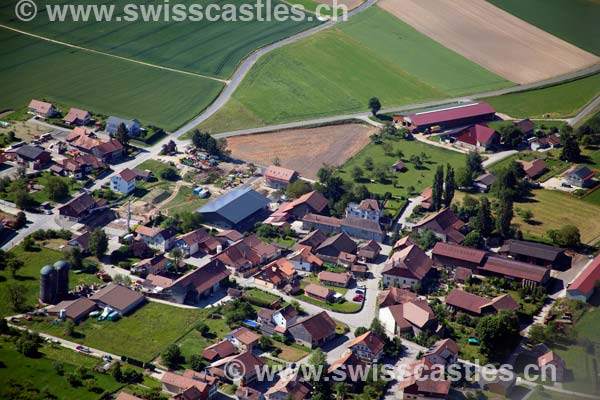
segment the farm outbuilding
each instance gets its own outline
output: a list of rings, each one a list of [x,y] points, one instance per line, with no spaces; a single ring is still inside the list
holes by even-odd
[[[437,127],[442,130],[476,124],[494,119],[496,111],[487,103],[471,103],[438,109],[428,110],[404,115],[400,114],[392,116],[394,121],[397,125],[405,127],[414,132],[429,132]]]

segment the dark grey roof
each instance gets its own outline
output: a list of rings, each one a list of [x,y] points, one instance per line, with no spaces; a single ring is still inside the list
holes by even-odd
[[[570,173],[570,175],[574,175],[582,179],[586,178],[588,176],[593,173],[588,167],[584,166],[577,169]]]
[[[486,173],[486,174],[481,175],[474,180],[477,182],[479,182],[485,185],[491,185],[496,180],[496,176],[495,175],[490,173]]]
[[[558,256],[564,251],[564,249],[544,244],[517,240],[506,240],[499,252],[506,252],[528,256],[549,261],[555,261]]]
[[[207,213],[217,213],[233,223],[239,223],[262,208],[268,205],[269,201],[266,197],[251,189],[247,188],[245,189],[236,189],[220,197],[198,209],[197,212],[204,214]]]
[[[378,222],[376,221],[355,217],[347,217],[342,220],[341,225],[363,230],[366,231],[381,234],[382,232],[381,228]]]
[[[45,152],[46,151],[42,148],[38,147],[29,145],[25,145],[20,147],[16,150],[16,154],[23,158],[30,160],[34,160],[38,158],[41,154]]]

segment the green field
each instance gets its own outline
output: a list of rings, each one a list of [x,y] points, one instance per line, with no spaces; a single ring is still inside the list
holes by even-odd
[[[0,29],[0,87],[0,109],[20,109],[26,106],[32,98],[44,99],[74,107],[91,110],[95,113],[138,119],[145,125],[157,125],[171,131],[201,112],[219,92],[223,85],[216,81],[141,65],[109,57],[73,49]]]
[[[355,183],[365,184],[370,192],[382,195],[389,191],[394,197],[409,197],[420,193],[424,188],[432,185],[435,172],[439,165],[446,166],[449,162],[457,170],[463,166],[465,161],[465,155],[455,151],[448,150],[414,140],[384,139],[382,144],[369,144],[356,155],[347,161],[339,170],[339,174],[344,180],[353,181],[353,167],[358,166],[362,168],[366,177]],[[374,162],[376,171],[378,165],[384,166],[388,171],[387,182],[371,182],[369,173],[364,166],[364,161],[370,157]],[[397,173],[391,173],[391,166],[398,160],[398,156],[389,156],[384,153],[384,143],[389,143],[395,151],[400,150],[404,153],[403,160],[406,166],[406,171]],[[418,170],[409,160],[413,156],[422,154],[426,154],[427,158]],[[408,186],[413,186],[413,193],[409,193]]]
[[[377,96],[386,107],[417,103],[495,89],[512,84],[442,46],[381,9],[374,7],[333,28],[319,33],[272,52],[259,60],[242,83],[226,106],[200,126],[214,132],[338,114],[365,111],[369,97]]]
[[[591,76],[566,83],[540,89],[488,98],[480,100],[487,102],[495,108],[498,112],[503,113],[515,118],[537,117],[546,118],[562,118],[571,117],[575,115],[591,101],[600,94],[600,74],[596,74]]]
[[[14,383],[38,390],[40,394],[46,391],[55,397],[47,396],[38,398],[75,399],[88,400],[99,399],[104,391],[111,393],[121,388],[123,384],[118,383],[109,375],[91,372],[92,368],[98,364],[98,359],[82,355],[68,349],[53,348],[48,345],[43,346],[40,350],[40,358],[28,358],[17,352],[13,343],[3,339],[0,343],[0,358],[2,362],[2,372],[0,376],[0,398],[13,398],[15,392],[24,397],[22,390],[12,391],[9,384]],[[95,380],[100,393],[96,393],[89,390],[83,385],[74,387],[67,383],[66,376],[59,376],[55,371],[53,365],[57,361],[64,365],[65,374],[74,373],[79,366],[87,367],[90,374]]]
[[[592,53],[600,56],[600,23],[600,2],[595,0],[487,0],[491,3],[544,30],[560,38]]]
[[[134,22],[126,22],[123,7],[131,2],[124,0],[109,2],[98,2],[115,6],[114,17],[121,17],[122,21],[102,22],[75,22],[70,19],[61,23],[50,23],[46,12],[40,12],[35,20],[24,24],[14,18],[14,3],[5,3],[0,10],[0,21],[15,28],[71,44],[149,63],[202,74],[227,78],[246,55],[258,48],[292,35],[319,23],[315,21],[296,21],[289,19],[285,21],[269,20],[265,17],[267,8],[262,9],[264,22],[254,18],[250,21],[225,21],[226,15],[222,21],[194,20],[175,21],[176,16],[166,23],[162,17],[154,21],[142,21],[142,6],[147,8],[166,4],[163,0],[152,0],[138,3],[139,20]],[[172,4],[204,6],[215,3],[222,6],[227,3],[223,1],[214,2],[207,0],[182,0]],[[39,10],[47,4],[60,4],[66,2],[55,0],[44,0],[36,2]],[[233,3],[238,7],[256,4],[248,0]],[[268,3],[272,10],[280,3],[273,1]]]
[[[170,215],[177,213],[188,212],[192,212],[208,202],[210,198],[203,199],[193,193],[193,188],[189,186],[180,186],[176,195],[173,199],[161,208],[165,212]]]

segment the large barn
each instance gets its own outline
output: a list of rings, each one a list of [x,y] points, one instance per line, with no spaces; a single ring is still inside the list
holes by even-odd
[[[439,109],[422,111],[406,115],[399,114],[392,117],[396,124],[407,128],[413,132],[430,132],[432,127],[438,127],[443,130],[471,125],[486,121],[494,120],[496,111],[487,103],[470,103]]]
[[[196,211],[202,214],[204,223],[226,229],[236,229],[242,231],[252,226],[256,222],[264,219],[268,213],[267,207],[270,202],[266,197],[251,189],[250,188],[233,190],[200,208]]]

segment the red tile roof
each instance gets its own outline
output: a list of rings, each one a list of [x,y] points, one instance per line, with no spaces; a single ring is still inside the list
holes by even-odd
[[[544,160],[540,159],[536,159],[530,162],[528,161],[518,160],[522,165],[526,175],[530,178],[534,178],[543,172],[546,168],[546,164]]]
[[[544,282],[547,278],[549,271],[545,268],[505,258],[489,256],[483,266],[478,269],[516,278],[530,280],[539,283]]]
[[[299,206],[305,204],[312,208],[316,213],[320,213],[326,208],[328,204],[328,200],[321,193],[316,191],[311,192],[307,193],[297,199],[293,200],[284,207],[280,207],[280,211],[286,212],[290,211]]]
[[[495,135],[496,131],[493,129],[483,125],[474,125],[469,127],[461,132],[455,137],[457,141],[473,145],[475,146],[479,144],[487,145]]]
[[[401,276],[419,280],[423,279],[431,269],[432,265],[431,259],[417,246],[413,245],[393,254],[386,262],[385,266],[382,272],[383,275]]]
[[[68,123],[72,123],[76,121],[77,119],[82,120],[86,120],[84,119],[90,118],[90,114],[88,111],[75,108],[70,108],[69,112],[67,114],[63,119],[64,121]]]
[[[128,182],[132,181],[136,179],[137,175],[134,171],[128,168],[125,168],[118,174],[122,179]]]
[[[568,292],[577,291],[587,296],[593,291],[597,281],[600,281],[600,256],[595,258],[592,262],[585,267],[585,268],[577,277],[568,288]]]
[[[479,116],[495,113],[495,111],[488,103],[474,103],[472,104],[462,105],[440,110],[426,111],[410,115],[409,117],[412,122],[412,124],[417,126],[424,125],[436,124],[450,121]]]
[[[271,165],[265,170],[264,174],[265,178],[279,181],[288,183],[292,181],[297,174],[297,172],[293,170],[284,168],[279,166]]]
[[[352,348],[353,346],[360,345],[368,348],[371,353],[376,355],[380,353],[383,349],[385,345],[384,341],[372,332],[369,331],[355,338],[348,346],[348,348]]]
[[[437,242],[432,251],[432,255],[447,257],[465,261],[477,264],[480,264],[486,256],[486,252],[479,250],[454,244],[439,242]]]
[[[340,273],[328,271],[321,271],[318,275],[319,281],[324,282],[332,282],[340,284],[347,286],[351,278],[351,273]]]
[[[37,112],[42,113],[48,113],[53,106],[51,103],[49,103],[33,99],[29,104],[28,108],[33,109]]]

